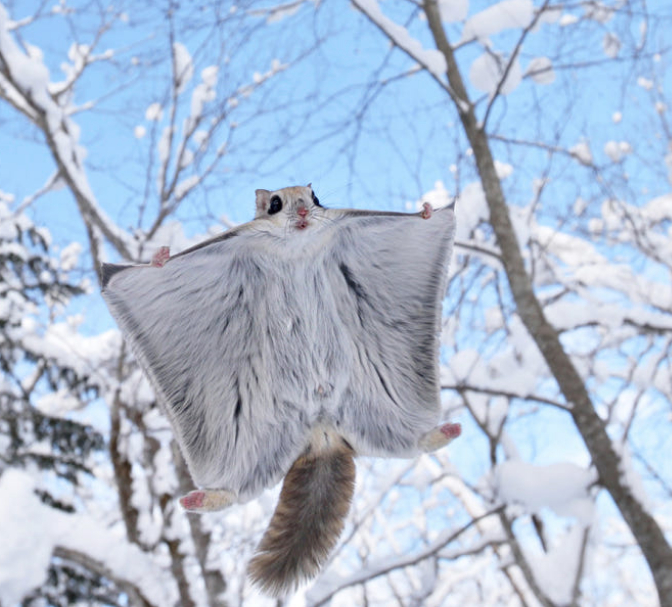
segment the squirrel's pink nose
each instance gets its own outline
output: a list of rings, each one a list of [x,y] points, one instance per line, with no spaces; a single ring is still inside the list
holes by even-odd
[[[305,218],[308,213],[308,209],[305,207],[299,207],[297,211],[297,213],[300,217]]]

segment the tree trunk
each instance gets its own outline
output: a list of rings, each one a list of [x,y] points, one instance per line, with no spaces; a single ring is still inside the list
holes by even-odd
[[[502,256],[502,260],[519,316],[541,352],[560,389],[571,408],[570,413],[589,451],[599,475],[599,482],[610,494],[638,543],[651,570],[662,607],[672,607],[672,550],[656,520],[642,505],[623,478],[620,455],[616,451],[607,433],[605,424],[596,412],[585,384],[562,345],[557,332],[548,321],[534,292],[530,277],[526,269],[494,163],[487,135],[479,125],[468,96],[451,47],[442,26],[436,0],[424,0],[424,7],[436,46],[446,59],[449,85],[462,104],[456,106],[465,132],[472,147],[490,214],[490,219]]]
[[[202,576],[205,584],[209,607],[229,607],[224,597],[227,585],[221,572],[214,563],[208,563],[208,557],[211,541],[211,535],[201,527],[201,516],[190,514],[189,519],[189,524],[196,555],[201,571]],[[185,494],[194,488],[185,462],[175,441],[172,442],[173,458],[180,492]]]

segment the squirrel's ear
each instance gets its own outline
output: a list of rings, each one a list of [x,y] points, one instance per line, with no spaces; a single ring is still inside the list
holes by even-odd
[[[266,213],[269,205],[271,192],[267,190],[263,189],[258,189],[255,191],[256,199],[256,208],[257,216]]]
[[[316,206],[320,207],[322,206],[318,198],[314,192],[312,188],[312,184],[308,184],[308,188],[310,189],[312,201]]]

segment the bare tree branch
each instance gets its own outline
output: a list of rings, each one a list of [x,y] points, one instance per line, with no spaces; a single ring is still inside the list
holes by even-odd
[[[155,602],[152,597],[148,597],[139,587],[128,580],[121,578],[113,571],[108,568],[105,564],[82,552],[63,546],[56,546],[54,549],[54,556],[74,562],[99,575],[106,577],[115,583],[123,592],[127,593],[134,606],[143,607],[162,607],[160,603]]]
[[[653,574],[661,603],[667,605],[672,604],[672,550],[656,520],[644,507],[624,480],[619,468],[620,458],[607,433],[605,425],[596,412],[584,382],[561,343],[557,332],[548,321],[534,292],[511,220],[486,133],[478,124],[472,106],[465,112],[461,104],[457,109],[464,129],[471,145],[490,213],[490,221],[495,233],[514,300],[521,319],[540,350],[570,407],[573,419],[589,450],[599,474],[601,484],[608,490],[640,545]],[[448,81],[460,99],[468,99],[459,69],[443,29],[436,0],[424,0],[424,7],[437,47],[446,57]]]
[[[385,562],[367,568],[344,581],[331,584],[330,588],[314,598],[311,607],[320,607],[327,604],[337,593],[348,587],[358,585],[389,573],[395,570],[414,565],[423,560],[436,556],[446,559],[454,559],[463,556],[480,552],[491,546],[501,543],[503,539],[488,538],[468,548],[459,548],[451,552],[440,552],[464,533],[486,518],[501,512],[501,506],[478,517],[472,519],[465,525],[454,531],[446,532],[419,553],[391,559]]]

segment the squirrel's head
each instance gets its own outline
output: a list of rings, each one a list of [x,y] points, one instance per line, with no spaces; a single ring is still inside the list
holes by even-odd
[[[306,186],[299,186],[289,187],[274,191],[256,189],[256,212],[255,219],[266,219],[280,228],[302,231],[309,227],[320,214],[322,207],[310,184]]]

